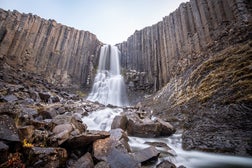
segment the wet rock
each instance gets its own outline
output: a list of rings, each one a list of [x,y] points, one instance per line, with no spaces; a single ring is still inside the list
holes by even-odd
[[[87,153],[77,160],[73,166],[70,167],[72,168],[93,168],[94,166],[93,160],[91,155],[88,151]]]
[[[177,156],[176,152],[165,143],[163,142],[146,142],[144,143],[152,146],[153,146],[157,148],[159,148],[159,150],[160,152],[165,154],[166,155],[168,154],[172,156]]]
[[[101,161],[97,163],[94,168],[110,168],[110,167],[109,163],[108,163],[104,161]]]
[[[14,120],[10,117],[6,115],[0,115],[0,140],[3,140],[13,142],[20,142],[20,141],[17,128],[16,127]]]
[[[176,168],[176,165],[175,165],[167,160],[165,160],[163,161],[157,165],[157,168]]]
[[[70,137],[67,141],[67,146],[71,146],[71,148],[75,149],[82,148],[87,146],[98,139],[103,139],[110,136],[110,134],[108,132],[104,131],[90,131],[83,133],[79,135],[73,136]]]
[[[142,150],[135,152],[133,155],[135,159],[136,160],[140,163],[144,164],[148,162],[148,163],[152,162],[156,162],[160,153],[155,147],[151,146],[151,147],[146,148]]]
[[[1,155],[0,160],[0,164],[6,161],[7,161],[8,157],[8,153],[10,153],[8,151],[9,147],[4,143],[0,141],[0,157]]]
[[[11,94],[12,95],[3,96],[1,99],[2,101],[11,103],[17,101],[18,99],[15,95]]]
[[[32,147],[34,148],[27,149],[26,153],[28,157],[28,165],[32,166],[33,167],[49,168],[56,167],[63,167],[65,164],[67,157],[67,151],[63,148],[50,148]]]
[[[127,121],[128,123],[127,117],[125,115],[121,115],[119,116],[115,116],[115,118],[113,120],[111,127],[111,129],[121,128],[122,130],[126,130],[127,126]]]
[[[70,124],[63,124],[55,126],[52,132],[55,134],[51,139],[53,140],[51,141],[57,142],[58,145],[60,145],[67,140],[68,140],[69,136],[70,138],[70,133],[73,129],[72,125]]]

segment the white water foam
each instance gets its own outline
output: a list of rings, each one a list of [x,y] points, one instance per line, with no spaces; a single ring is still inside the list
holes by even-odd
[[[168,160],[172,162],[177,166],[183,165],[189,168],[220,168],[218,167],[225,168],[252,168],[252,158],[240,157],[220,154],[210,153],[195,151],[187,151],[183,150],[181,146],[182,138],[181,139],[182,133],[177,133],[169,137],[153,138],[149,138],[129,137],[129,144],[133,151],[136,151],[150,146],[145,142],[161,142],[167,144],[174,152],[173,156],[168,155],[164,154],[168,152],[166,148],[159,147],[157,148],[162,154],[163,158],[159,159],[159,163],[162,160]],[[123,112],[122,108],[106,108],[98,111],[90,112],[88,116],[83,117],[83,122],[88,125],[88,130],[101,130],[110,131],[112,122],[115,116]]]

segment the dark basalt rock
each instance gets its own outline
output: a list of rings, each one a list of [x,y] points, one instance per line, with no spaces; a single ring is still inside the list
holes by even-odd
[[[146,148],[142,150],[138,151],[133,154],[133,156],[135,159],[136,160],[140,163],[144,164],[152,162],[156,162],[160,153],[161,152],[158,152],[156,148],[152,146],[147,148]]]
[[[176,165],[175,165],[169,161],[167,160],[165,160],[163,161],[157,165],[157,168],[176,168]],[[181,168],[182,168],[182,167],[181,166]]]
[[[32,147],[34,148],[26,149],[27,159],[27,164],[36,167],[47,168],[56,167],[60,167],[64,166],[67,158],[67,151],[63,148],[50,148]]]

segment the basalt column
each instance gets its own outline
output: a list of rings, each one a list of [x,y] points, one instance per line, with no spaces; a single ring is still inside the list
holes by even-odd
[[[0,58],[9,66],[43,75],[48,80],[53,83],[65,86],[69,84],[75,84],[79,86],[90,86],[90,81],[95,77],[92,76],[96,62],[99,53],[99,49],[102,44],[96,37],[95,35],[87,31],[82,31],[66,26],[60,24],[53,20],[46,20],[35,15],[29,14],[22,14],[16,11],[7,11],[0,9]]]
[[[200,63],[211,55],[233,44],[242,42],[251,37],[251,26],[247,26],[251,24],[251,1],[247,0],[189,0],[191,2],[183,3],[173,12],[168,16],[164,17],[163,20],[158,23],[144,29],[137,31],[124,42],[119,44],[118,47],[122,53],[122,66],[128,70],[134,70],[140,73],[144,74],[141,79],[127,81],[132,83],[136,82],[136,87],[143,86],[150,86],[146,88],[155,91],[159,89],[167,83],[174,77],[182,74]]]

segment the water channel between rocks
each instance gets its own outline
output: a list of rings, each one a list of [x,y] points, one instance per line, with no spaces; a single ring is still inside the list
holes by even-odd
[[[168,160],[172,162],[177,166],[183,165],[188,168],[214,168],[218,167],[225,168],[252,168],[252,158],[239,157],[219,154],[202,152],[196,151],[186,151],[182,149],[181,144],[182,139],[181,138],[182,134],[178,130],[175,134],[169,137],[153,138],[145,138],[133,137],[129,136],[129,144],[133,151],[137,151],[137,150],[145,148],[150,146],[145,142],[161,142],[167,144],[171,148],[168,152],[166,148],[156,148],[161,152],[158,163],[163,160]],[[88,113],[90,114],[82,118],[83,122],[88,126],[88,130],[98,130],[109,131],[111,127],[112,122],[115,116],[119,115],[123,112],[123,108],[105,108],[103,109]]]

